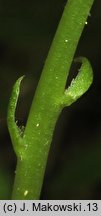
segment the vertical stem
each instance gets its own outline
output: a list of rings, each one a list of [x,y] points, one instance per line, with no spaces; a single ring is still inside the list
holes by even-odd
[[[40,106],[48,107],[53,101],[57,102],[57,98],[60,99],[63,94],[65,87],[70,68],[78,43],[86,21],[89,14],[90,9],[94,1],[95,0],[86,0],[88,1],[82,0],[68,0],[67,4],[66,5],[61,19],[56,33],[47,58],[42,73],[36,92],[35,96],[33,100],[26,127],[25,132],[26,136],[32,135],[30,134],[33,133],[31,129],[34,121],[34,116],[37,111],[37,108]]]
[[[47,158],[56,122],[61,111],[63,107],[62,107],[60,102],[63,95],[67,78],[77,45],[82,32],[91,7],[94,1],[95,0],[68,0],[66,5],[59,25],[51,47],[38,85],[35,96],[33,100],[27,123],[24,134],[23,139],[23,143],[24,147],[22,157],[18,158],[14,187],[12,199],[39,199],[41,189],[44,175]]]

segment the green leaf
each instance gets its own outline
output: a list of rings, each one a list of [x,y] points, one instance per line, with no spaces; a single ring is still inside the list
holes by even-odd
[[[16,154],[18,153],[18,156],[21,149],[18,147],[20,146],[22,142],[22,138],[20,130],[20,128],[18,128],[18,127],[15,120],[15,115],[18,99],[20,91],[20,88],[21,82],[24,77],[24,76],[21,77],[18,79],[13,87],[13,88],[10,100],[9,102],[8,111],[7,117],[8,127],[10,134],[13,146]]]
[[[83,95],[89,88],[91,86],[93,79],[93,71],[90,63],[87,58],[83,57],[78,57],[80,58],[75,59],[75,62],[81,62],[82,64],[80,70],[79,68],[79,72],[75,79],[73,79],[70,85],[65,91],[63,99],[63,104],[65,104],[65,106],[69,106],[70,105]]]

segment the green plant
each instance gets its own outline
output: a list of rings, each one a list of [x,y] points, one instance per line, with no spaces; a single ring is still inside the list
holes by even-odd
[[[78,42],[86,22],[89,12],[94,0],[88,0],[85,4],[85,0],[69,0],[66,5],[58,28],[51,47],[37,88],[35,96],[33,100],[31,108],[25,129],[18,127],[15,121],[15,117],[16,107],[18,99],[20,88],[20,84],[23,78],[24,77],[19,78],[15,84],[13,89],[11,98],[9,103],[8,114],[8,126],[14,150],[17,156],[17,164],[15,180],[13,192],[12,199],[39,199],[41,189],[48,155],[49,150],[55,126],[60,113],[63,108],[70,105],[83,95],[88,89],[91,84],[93,79],[92,68],[89,62],[86,58],[82,57],[76,58],[74,62],[78,62],[82,63],[81,67],[77,76],[75,79],[73,79],[69,87],[65,90],[66,83],[70,68],[75,52]]]

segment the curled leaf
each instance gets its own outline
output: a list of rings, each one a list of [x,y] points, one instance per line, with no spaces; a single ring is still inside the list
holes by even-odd
[[[20,88],[21,82],[24,77],[23,75],[22,77],[21,77],[18,79],[13,87],[13,88],[10,100],[9,101],[8,111],[7,118],[8,127],[10,134],[13,145],[16,153],[17,153],[18,149],[18,144],[20,143],[21,145],[21,138],[19,129],[15,121],[15,115],[17,104],[20,91]]]
[[[80,70],[79,68],[79,72],[75,79],[73,79],[70,85],[65,91],[63,99],[63,103],[65,106],[69,106],[70,105],[83,95],[89,88],[91,86],[93,79],[93,71],[90,63],[87,58],[83,57],[78,57],[80,58],[75,59],[75,62],[81,62],[82,64]]]

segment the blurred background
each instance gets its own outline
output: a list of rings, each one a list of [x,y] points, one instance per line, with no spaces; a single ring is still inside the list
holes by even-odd
[[[87,93],[75,103],[71,106],[64,109],[59,118],[54,133],[53,140],[50,151],[48,161],[41,195],[41,199],[101,199],[101,98],[101,75],[100,71],[101,65],[101,0],[96,0],[91,11],[91,15],[88,19],[88,24],[86,25],[78,45],[78,47],[75,56],[86,56],[91,62],[94,72],[94,81],[91,87]],[[18,105],[17,107],[16,116],[19,125],[25,125],[31,104],[41,73],[46,57],[64,8],[67,0],[39,0],[35,1],[31,0],[27,1],[19,0],[0,0],[0,199],[10,199],[14,178],[14,172],[16,164],[16,157],[13,150],[7,127],[7,108],[13,85],[20,76],[25,75],[21,88],[21,92]],[[73,74],[78,71],[74,64],[73,65],[70,72],[69,81],[73,78]]]

